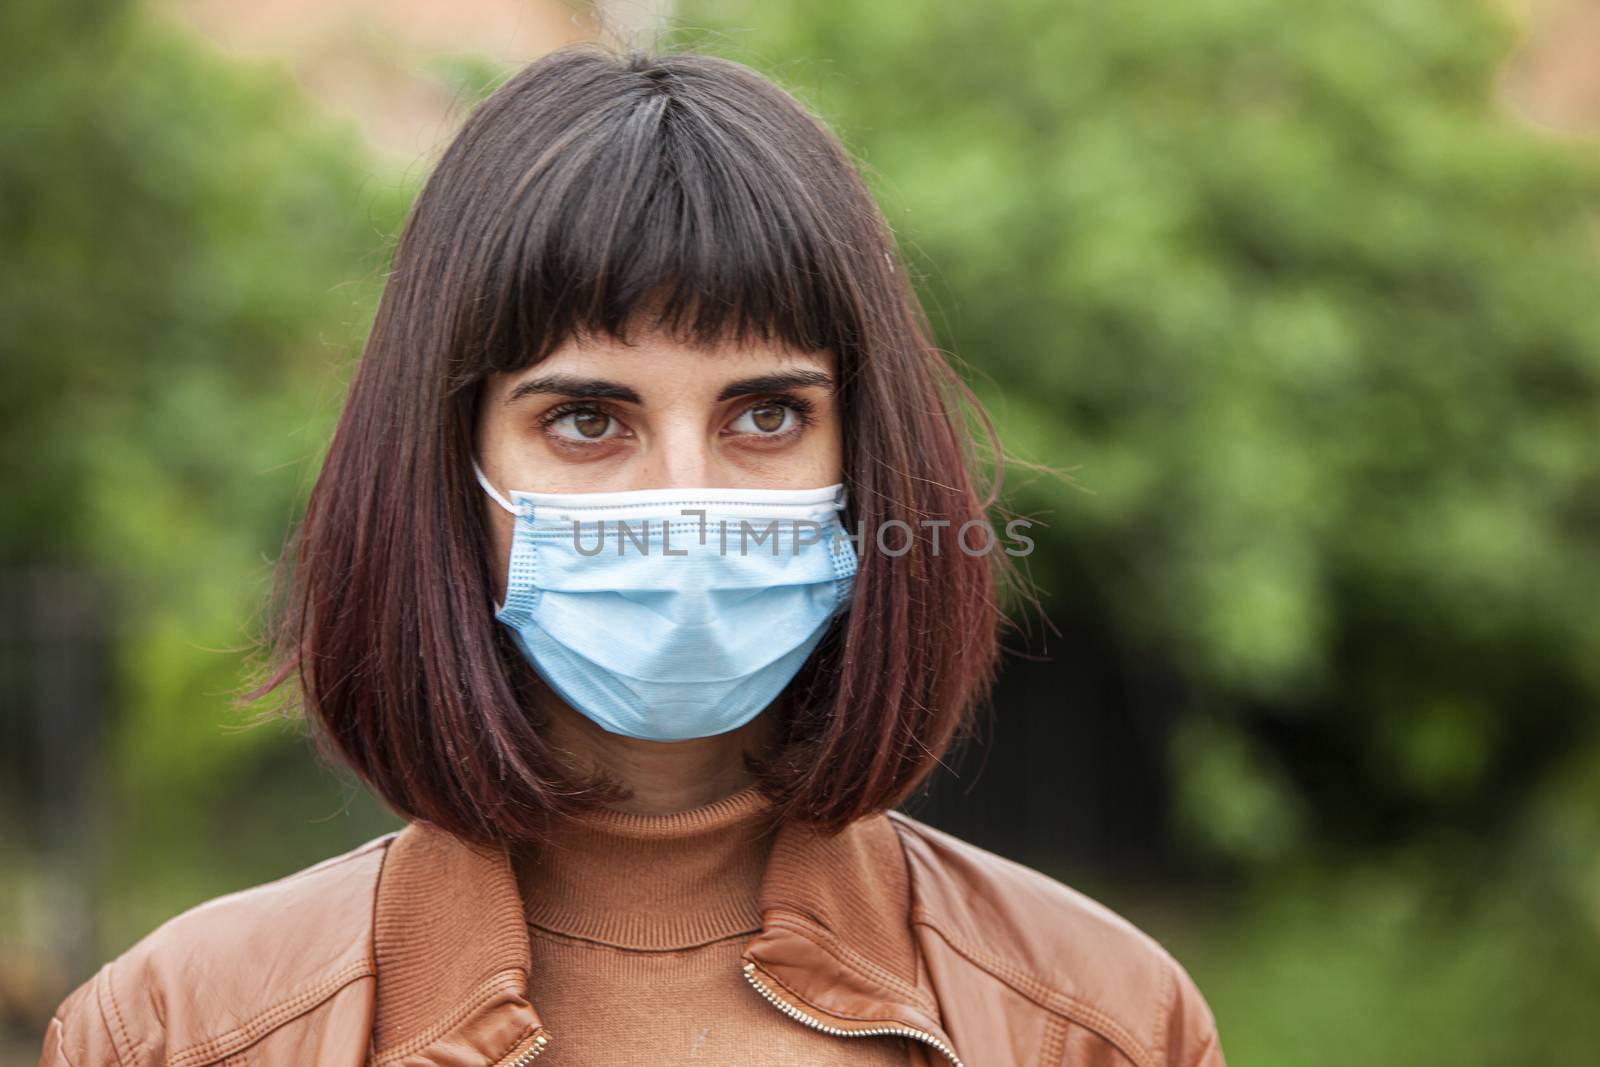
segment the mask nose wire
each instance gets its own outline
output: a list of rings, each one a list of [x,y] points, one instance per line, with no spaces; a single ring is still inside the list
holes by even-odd
[[[483,489],[506,511],[516,517],[519,513],[518,508],[514,505],[491,484],[474,457],[472,464],[477,480]]]

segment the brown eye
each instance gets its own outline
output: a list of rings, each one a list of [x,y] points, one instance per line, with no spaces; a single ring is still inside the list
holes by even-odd
[[[611,415],[597,409],[579,409],[559,412],[547,423],[548,432],[566,441],[579,442],[590,442],[603,440],[614,436],[619,425]]]
[[[585,438],[594,439],[603,436],[610,423],[610,417],[597,412],[577,413],[573,417],[574,428]]]
[[[762,436],[773,436],[789,429],[795,413],[788,405],[773,403],[764,403],[746,409],[733,424],[733,428],[736,432]]]

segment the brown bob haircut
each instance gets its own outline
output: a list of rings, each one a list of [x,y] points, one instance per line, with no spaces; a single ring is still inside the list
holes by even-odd
[[[476,406],[487,376],[529,368],[573,336],[627,337],[642,328],[691,344],[758,339],[837,354],[850,529],[866,529],[852,601],[770,714],[783,716],[772,758],[748,763],[779,813],[830,831],[906,799],[969,729],[995,671],[1002,553],[930,552],[923,536],[904,556],[875,551],[873,534],[885,521],[948,523],[947,535],[986,515],[995,497],[981,493],[967,411],[989,424],[937,346],[886,223],[846,151],[798,102],[761,76],[735,62],[694,54],[624,55],[581,45],[533,61],[474,110],[427,180],[398,239],[382,299],[327,456],[283,563],[270,667],[253,700],[291,681],[325,756],[352,769],[399,813],[487,845],[541,840],[555,819],[617,797],[616,782],[562,763],[541,734],[537,702],[543,684],[494,617],[491,525],[471,465]]]

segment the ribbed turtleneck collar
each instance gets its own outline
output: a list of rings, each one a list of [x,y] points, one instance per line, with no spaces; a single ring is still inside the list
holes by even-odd
[[[522,854],[515,864],[527,922],[541,929],[636,951],[682,949],[762,929],[758,896],[775,830],[768,801],[755,785],[707,805],[668,815],[649,815],[606,809],[588,812],[560,828],[549,845]]]

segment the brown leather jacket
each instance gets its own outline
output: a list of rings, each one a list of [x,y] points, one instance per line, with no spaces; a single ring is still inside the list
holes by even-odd
[[[226,1067],[525,1067],[561,1035],[546,1028],[525,994],[531,953],[517,880],[507,853],[474,848],[435,827],[414,823],[284,878],[208,901],[163,924],[63,999],[45,1035],[41,1066]],[[1024,1065],[1222,1067],[1212,1013],[1184,970],[1160,945],[1105,908],[1036,871],[977,848],[896,811],[863,819],[831,839],[792,824],[780,827],[760,892],[763,927],[743,951],[745,978],[778,1012],[844,1040],[863,1034],[902,1034],[916,1067],[1020,1067]]]

